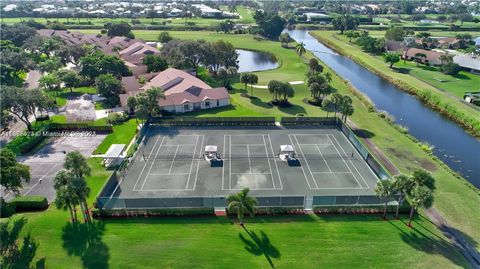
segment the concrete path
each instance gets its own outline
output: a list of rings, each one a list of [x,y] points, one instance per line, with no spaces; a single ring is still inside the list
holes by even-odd
[[[31,70],[27,75],[26,79],[24,83],[24,88],[27,89],[34,89],[39,87],[39,80],[42,76],[41,72],[36,70]]]

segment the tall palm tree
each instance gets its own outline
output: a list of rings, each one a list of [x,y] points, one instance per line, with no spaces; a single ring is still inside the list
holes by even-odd
[[[243,228],[244,224],[243,220],[244,218],[244,214],[247,213],[253,217],[255,213],[255,209],[258,204],[257,199],[248,195],[249,191],[248,187],[244,189],[238,193],[229,195],[227,198],[228,208],[229,211],[237,213],[237,217],[240,222],[240,224]]]
[[[385,204],[384,202],[383,218],[386,219],[387,208],[388,200],[392,193],[392,185],[390,180],[379,180],[375,188],[375,192],[377,196],[383,200],[384,200]]]
[[[432,198],[432,192],[428,187],[420,185],[416,185],[408,196],[411,206],[411,208],[409,218],[408,226],[411,227],[411,223],[413,218],[413,216],[416,210],[421,207],[427,207],[427,208],[431,206]]]
[[[65,163],[64,164],[64,168],[71,171],[77,178],[81,178],[84,176],[89,176],[91,173],[91,169],[85,157],[77,150],[78,151],[69,152],[66,157]]]
[[[296,51],[300,58],[302,57],[302,56],[306,51],[305,44],[304,42],[300,42],[300,43],[296,45]]]
[[[333,82],[332,81],[332,77],[331,73],[327,72],[324,74],[325,80],[329,83]]]
[[[90,193],[90,189],[87,184],[85,179],[83,178],[74,178],[69,184],[69,186],[73,191],[82,210],[82,214],[85,222],[90,222],[90,216],[86,199],[87,199]]]
[[[76,210],[77,201],[75,192],[73,192],[71,188],[68,188],[69,183],[76,177],[71,171],[64,170],[60,170],[54,177],[54,188],[56,191],[56,195],[55,204],[57,208],[62,209],[68,209],[70,212],[72,222],[77,221]]]
[[[399,214],[399,210],[400,206],[403,202],[406,197],[407,194],[411,192],[411,191],[414,186],[414,182],[412,177],[401,174],[395,177],[392,182],[392,187],[393,191],[398,193],[399,195],[397,200],[397,204],[396,209],[395,216],[398,220]]]
[[[236,13],[238,11],[237,8],[236,4],[233,4],[229,6],[229,12],[232,13]]]

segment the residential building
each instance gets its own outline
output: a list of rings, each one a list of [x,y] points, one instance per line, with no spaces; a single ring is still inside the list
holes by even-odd
[[[165,98],[158,98],[159,106],[164,111],[172,113],[181,113],[219,107],[230,105],[230,96],[227,90],[223,87],[217,88],[213,88],[201,80],[190,74],[184,71],[172,68],[169,68],[155,75],[131,76],[122,78],[122,83],[125,93],[120,95],[121,106],[128,109],[127,102],[128,97],[136,95],[153,87],[160,87],[164,92]],[[146,81],[142,86],[139,80]]]
[[[444,54],[440,52],[422,49],[414,48],[408,48],[410,49],[404,51],[402,55],[402,59],[409,60],[415,60],[417,59],[423,64],[435,66],[436,65],[441,65],[441,63],[440,56]],[[426,56],[424,57],[420,57],[416,56],[419,54],[423,54]]]

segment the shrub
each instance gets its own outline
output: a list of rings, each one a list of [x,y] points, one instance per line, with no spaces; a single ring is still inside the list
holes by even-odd
[[[15,212],[36,211],[40,210],[44,210],[48,208],[48,203],[47,199],[43,196],[33,195],[35,196],[19,196],[13,199],[10,203],[15,208]]]
[[[6,201],[2,198],[0,198],[0,216],[1,218],[5,218],[9,217],[15,213],[15,208],[11,203],[5,202]]]
[[[134,26],[135,25],[141,24],[141,21],[138,19],[132,19],[131,22]]]
[[[119,124],[124,122],[128,120],[129,120],[130,116],[126,113],[110,113],[107,118],[107,122],[110,124]]]
[[[422,150],[429,154],[431,154],[435,146],[430,144],[431,143],[425,142],[419,142],[419,145]]]

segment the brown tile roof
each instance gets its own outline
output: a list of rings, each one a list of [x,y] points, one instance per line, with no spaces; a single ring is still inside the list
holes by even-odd
[[[416,57],[415,55],[418,53],[422,53],[426,55],[426,60],[431,61],[436,59],[440,57],[444,53],[440,53],[435,51],[420,49],[415,48],[411,48],[405,51],[404,50],[403,56],[407,55],[409,57]]]
[[[211,87],[207,84],[201,80],[191,75],[184,71],[172,68],[168,68],[157,75],[141,88],[145,90],[154,87],[159,87],[164,90],[166,95],[183,92],[188,89],[192,87],[200,88],[205,89],[211,89]]]
[[[223,87],[211,89],[191,88],[183,92],[179,93],[170,94],[165,96],[165,99],[159,99],[159,105],[162,106],[181,105],[187,103],[198,103],[207,100],[214,100],[229,99],[230,97],[229,92]]]
[[[158,54],[161,52],[160,51],[152,46],[146,44],[142,42],[136,42],[119,52],[120,55],[141,55],[154,54]]]

